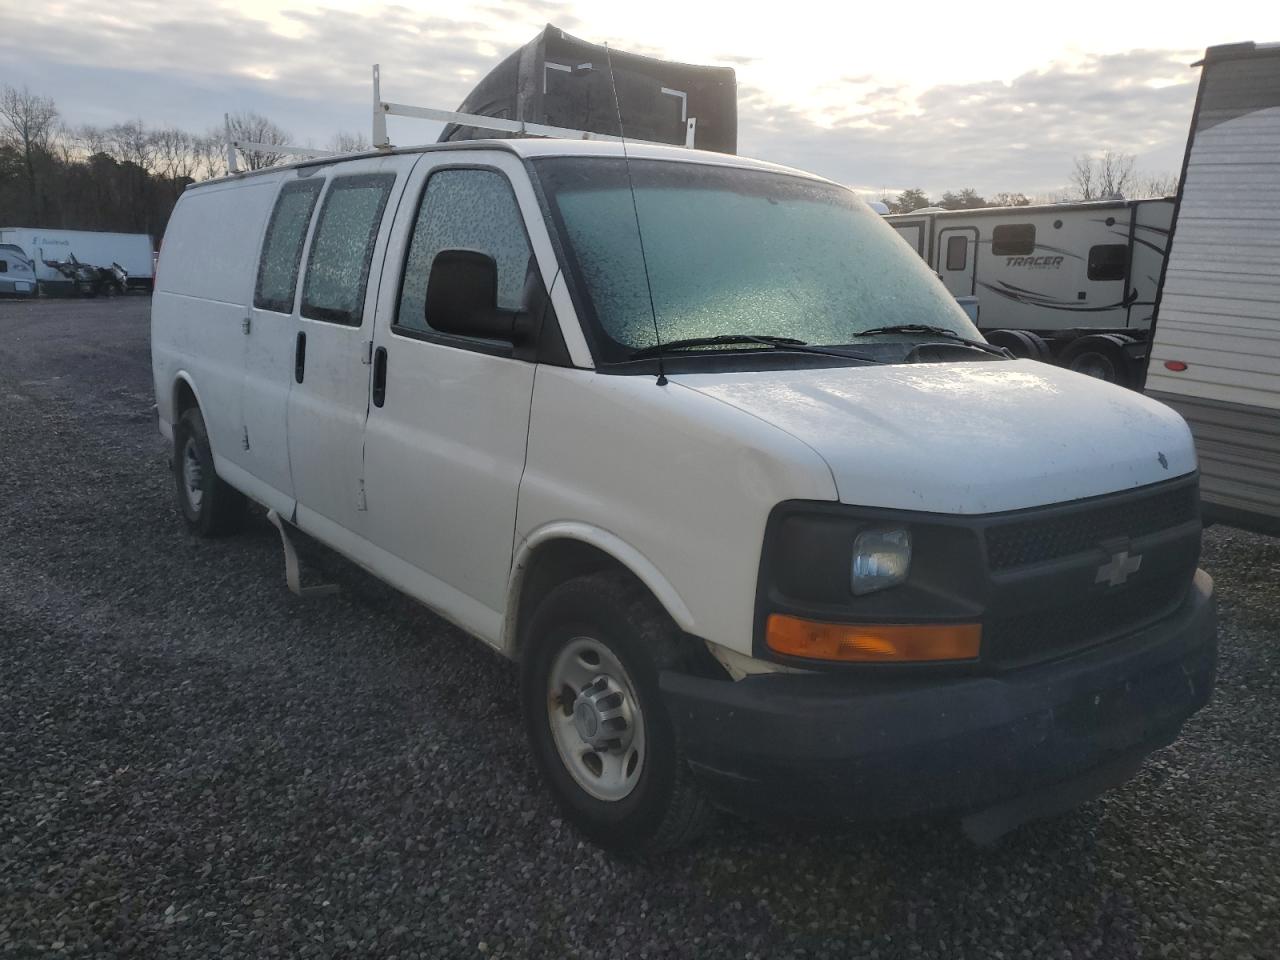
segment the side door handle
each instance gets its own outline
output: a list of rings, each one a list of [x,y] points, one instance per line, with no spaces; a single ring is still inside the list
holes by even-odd
[[[306,332],[300,331],[296,335],[295,358],[295,382],[300,384],[304,381],[305,371],[306,349]]]
[[[379,347],[374,351],[372,381],[372,400],[375,406],[379,408],[384,406],[386,395],[387,361],[387,351],[385,347]]]

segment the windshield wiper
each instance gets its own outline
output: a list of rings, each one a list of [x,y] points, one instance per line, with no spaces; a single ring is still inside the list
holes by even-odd
[[[883,362],[872,356],[812,346],[800,339],[779,336],[744,334],[726,334],[714,336],[686,338],[657,344],[636,350],[629,355],[628,360],[637,360],[661,355],[667,352],[707,346],[755,344],[781,350],[787,350],[875,363]]]
[[[860,337],[882,334],[915,334],[945,337],[950,342],[1007,359],[1012,358],[1012,354],[1004,348],[994,346],[988,343],[963,337],[951,329],[934,325],[912,323],[878,327],[858,332],[855,336]],[[917,349],[928,344],[916,344]],[[912,353],[916,352],[913,348]]]
[[[658,355],[669,350],[677,350],[711,346],[756,343],[773,346],[780,345],[804,345],[805,341],[793,338],[762,335],[738,334],[725,334],[721,335],[686,338],[664,342],[636,350],[630,354],[629,359],[642,359]]]

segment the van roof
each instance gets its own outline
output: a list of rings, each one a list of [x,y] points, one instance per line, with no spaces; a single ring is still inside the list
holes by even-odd
[[[324,166],[363,158],[401,154],[454,151],[503,150],[524,159],[555,156],[620,158],[624,156],[623,143],[609,141],[527,137],[523,138],[501,138],[446,142],[393,148],[389,151],[372,149],[357,153],[306,159],[254,171],[245,171],[189,185],[188,190],[197,189],[206,184],[221,183],[288,170]],[[786,174],[829,183],[835,182],[803,170],[735,155],[681,147],[628,142],[625,147],[625,155],[631,159],[657,159],[750,169]]]

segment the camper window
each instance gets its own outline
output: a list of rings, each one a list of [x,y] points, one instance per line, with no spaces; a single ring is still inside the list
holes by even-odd
[[[1034,254],[1036,232],[1034,224],[1025,223],[1023,224],[1007,224],[996,226],[992,232],[992,254],[999,256],[1022,256]]]
[[[946,255],[946,270],[951,271],[960,271],[967,268],[968,237],[963,235],[954,235],[948,239]]]
[[[1093,246],[1089,249],[1087,275],[1089,280],[1106,281],[1123,280],[1128,266],[1128,248],[1126,244],[1102,244]]]
[[[0,259],[0,273],[4,273],[8,272],[8,264],[6,260]]]

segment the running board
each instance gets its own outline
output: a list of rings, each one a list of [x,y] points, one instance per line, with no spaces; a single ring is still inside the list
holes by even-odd
[[[285,572],[287,584],[291,592],[300,597],[307,598],[332,595],[339,592],[339,586],[332,583],[326,583],[308,586],[303,586],[301,582],[299,561],[296,549],[289,534],[285,523],[274,509],[268,509],[267,519],[276,527],[280,534],[285,558]]]

